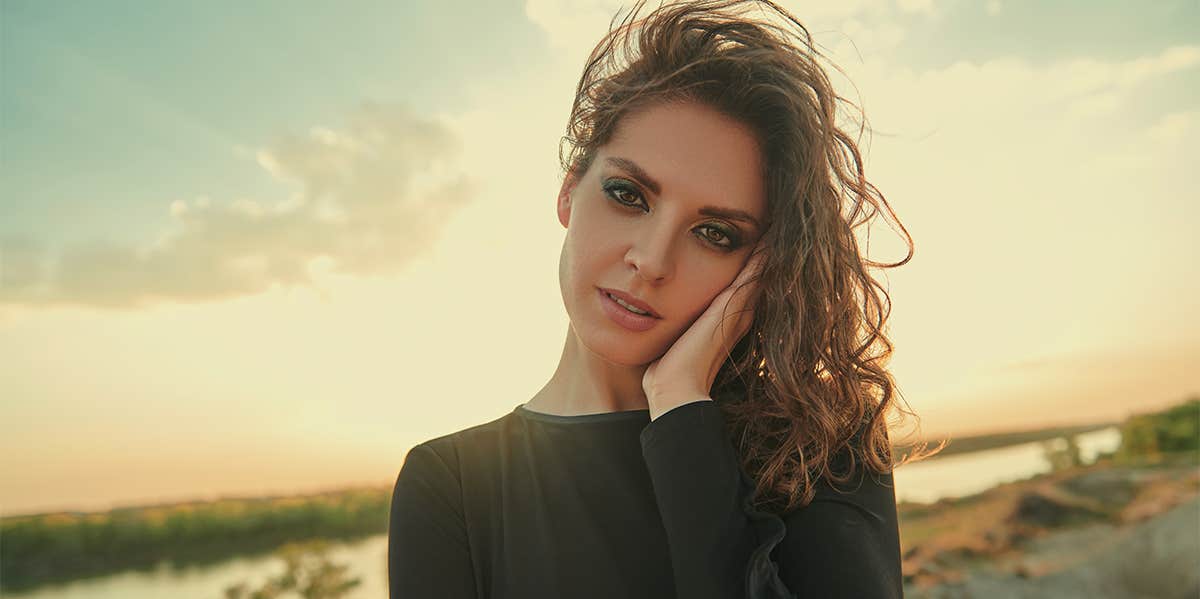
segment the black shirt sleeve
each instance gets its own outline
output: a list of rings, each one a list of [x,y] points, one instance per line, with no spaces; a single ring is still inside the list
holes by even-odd
[[[711,598],[777,599],[807,597],[902,598],[901,562],[894,490],[891,476],[860,471],[850,487],[835,489],[821,478],[813,502],[782,517],[753,509],[750,499],[753,483],[742,470],[724,428],[723,416],[713,400],[701,400],[676,407],[649,423],[641,434],[642,448],[667,536],[678,597],[690,599]]]
[[[396,599],[435,597],[450,599],[474,599],[477,595],[465,524],[460,481],[456,470],[428,444],[420,444],[411,449],[406,457],[394,487],[389,516],[388,557],[389,598]]]

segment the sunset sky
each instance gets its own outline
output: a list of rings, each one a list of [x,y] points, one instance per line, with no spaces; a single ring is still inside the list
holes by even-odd
[[[565,231],[555,216],[559,145],[584,59],[621,3],[601,0],[440,2],[50,2],[0,1],[0,511],[2,515],[244,494],[304,492],[353,484],[390,484],[413,444],[500,417],[541,389],[557,364],[568,322],[558,287],[557,262]],[[1190,0],[1135,3],[902,0],[895,2],[785,2],[846,74],[829,73],[840,91],[863,107],[872,131],[862,135],[868,177],[885,195],[916,242],[912,262],[882,274],[892,297],[893,374],[924,435],[960,434],[1106,421],[1180,401],[1200,388],[1200,322],[1194,312],[1199,295],[1200,3]],[[871,231],[871,257],[889,262],[904,256],[900,238],[882,222]]]

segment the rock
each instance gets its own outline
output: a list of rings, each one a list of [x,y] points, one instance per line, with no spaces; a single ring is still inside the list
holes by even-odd
[[[1137,525],[1107,530],[1101,525],[1052,533],[1040,541],[1048,548],[1055,546],[1062,548],[1084,544],[1099,546],[1099,550],[1086,552],[1086,556],[1060,570],[1042,575],[1048,562],[1026,564],[1011,575],[985,571],[975,572],[957,584],[932,587],[905,586],[905,597],[912,599],[943,597],[1053,599],[1117,599],[1140,598],[1193,599],[1200,596],[1200,529],[1200,497],[1194,497],[1167,511]],[[1102,543],[1098,535],[1108,535]]]
[[[1200,498],[1184,503],[1135,527],[1123,538],[1101,554],[1073,568],[1047,576],[1039,581],[1040,585],[1048,590],[1061,590],[1090,591],[1091,598],[1114,597],[1183,597],[1185,592],[1200,587],[1200,536]]]
[[[1060,493],[1055,493],[1052,489],[1041,488],[1022,494],[1007,521],[1009,524],[1052,528],[1101,520],[1108,520],[1113,516],[1096,502]]]
[[[1131,478],[1129,471],[1121,469],[1102,469],[1085,472],[1073,478],[1060,481],[1057,485],[1073,495],[1091,498],[1098,501],[1108,507],[1120,508],[1128,504],[1135,496],[1138,490],[1139,484]]]

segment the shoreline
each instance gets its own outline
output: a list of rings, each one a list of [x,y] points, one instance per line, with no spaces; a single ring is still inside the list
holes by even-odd
[[[1157,585],[1188,590],[1200,588],[1200,575],[1192,572],[1200,559],[1200,501],[1200,455],[1190,452],[1126,464],[1115,464],[1111,459],[997,486],[979,494],[927,504],[907,503],[900,506],[905,597],[918,598],[1085,597],[1089,599],[1134,596],[1189,596],[1182,593],[1154,594]],[[1132,547],[1140,547],[1137,571],[1115,567]]]

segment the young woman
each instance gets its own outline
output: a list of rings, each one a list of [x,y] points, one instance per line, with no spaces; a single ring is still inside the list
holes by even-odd
[[[902,597],[901,560],[887,417],[894,404],[892,376],[882,367],[892,350],[882,331],[887,312],[866,267],[903,265],[913,253],[897,264],[879,265],[860,255],[853,230],[868,206],[891,208],[865,179],[855,143],[834,124],[837,97],[815,57],[807,32],[790,14],[769,2],[696,2],[666,5],[637,20],[640,1],[592,52],[576,91],[556,212],[566,232],[558,276],[570,323],[557,371],[536,395],[499,419],[421,443],[409,451],[395,484],[390,516],[388,564],[391,598],[667,598]],[[744,4],[760,4],[798,27],[802,35],[743,13]]]

